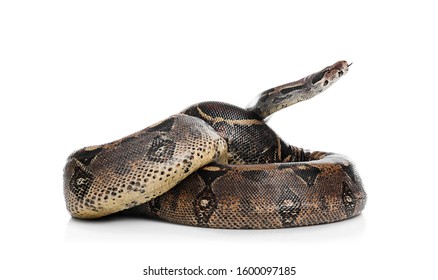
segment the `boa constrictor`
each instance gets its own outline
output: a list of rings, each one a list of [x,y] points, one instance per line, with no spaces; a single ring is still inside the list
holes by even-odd
[[[311,152],[286,144],[263,120],[280,109],[310,98],[325,90],[347,72],[350,65],[344,61],[340,61],[300,80],[270,89],[260,94],[253,105],[245,109],[219,102],[205,102],[194,105],[163,121],[119,140],[107,144],[83,148],[69,156],[64,171],[64,191],[67,208],[71,215],[76,218],[91,219],[122,211],[156,217],[172,222],[189,225],[220,228],[280,228],[310,225],[340,221],[360,214],[366,204],[366,195],[360,178],[352,163],[342,155],[323,152]]]

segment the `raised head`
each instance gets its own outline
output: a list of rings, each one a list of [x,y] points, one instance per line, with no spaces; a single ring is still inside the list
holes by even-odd
[[[275,112],[294,104],[312,98],[331,86],[333,84],[341,77],[347,73],[350,65],[345,61],[339,61],[334,64],[325,68],[320,71],[294,82],[272,88],[261,93],[255,100],[254,105],[251,104],[247,109],[253,112],[264,119]]]

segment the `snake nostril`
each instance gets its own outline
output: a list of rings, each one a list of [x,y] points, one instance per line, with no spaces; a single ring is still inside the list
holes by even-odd
[[[339,77],[343,76],[344,72],[343,71],[339,71],[338,73]]]

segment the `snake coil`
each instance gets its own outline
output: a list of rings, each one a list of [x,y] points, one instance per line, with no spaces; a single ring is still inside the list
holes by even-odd
[[[64,191],[67,208],[73,217],[87,219],[97,218],[121,211],[155,217],[176,223],[205,227],[257,229],[266,228],[282,228],[335,222],[359,215],[365,206],[366,196],[360,177],[353,164],[345,156],[323,152],[311,152],[286,144],[263,120],[277,111],[301,101],[311,98],[322,92],[348,72],[349,63],[340,61],[298,81],[276,87],[263,92],[258,96],[255,103],[246,109],[220,102],[205,102],[193,105],[178,114],[140,131],[111,143],[80,149],[69,156],[64,171]]]

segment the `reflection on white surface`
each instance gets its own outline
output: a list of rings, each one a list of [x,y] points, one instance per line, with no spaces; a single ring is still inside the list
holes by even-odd
[[[96,220],[88,220],[70,219],[66,227],[65,238],[65,242],[92,242],[143,243],[164,241],[168,243],[179,242],[177,243],[206,242],[212,241],[219,242],[237,242],[241,243],[264,242],[282,242],[280,243],[308,242],[312,243],[319,242],[328,242],[341,240],[346,241],[359,238],[365,234],[366,230],[366,220],[364,214],[360,216],[340,222],[322,225],[282,229],[260,230],[233,230],[202,228],[175,224],[163,221],[144,218],[120,217],[113,217]]]

